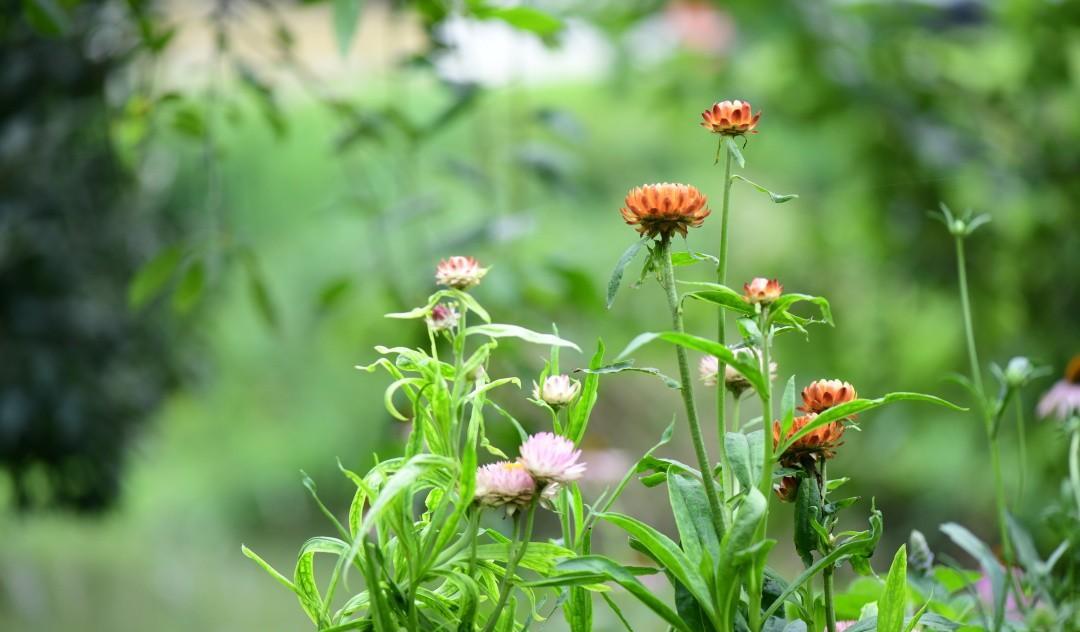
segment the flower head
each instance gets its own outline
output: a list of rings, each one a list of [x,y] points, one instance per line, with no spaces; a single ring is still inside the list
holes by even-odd
[[[622,216],[628,225],[636,225],[636,229],[640,234],[654,237],[669,238],[673,232],[678,232],[685,237],[688,228],[701,226],[706,218],[711,212],[707,205],[707,198],[694,186],[683,184],[661,183],[639,186],[629,191],[625,199],[625,205],[621,210]]]
[[[1039,403],[1037,409],[1039,416],[1045,418],[1053,417],[1065,422],[1074,416],[1080,416],[1080,355],[1076,355],[1069,363],[1063,379],[1054,384],[1048,392],[1044,394]]]
[[[802,390],[802,405],[797,409],[809,413],[820,413],[828,409],[853,400],[857,398],[857,392],[851,384],[840,380],[834,379],[830,380],[816,380]]]
[[[725,385],[734,396],[738,397],[751,386],[749,381],[731,365],[725,365],[724,377]],[[719,360],[714,356],[704,356],[699,363],[699,377],[706,386],[713,386],[717,384]],[[737,356],[746,356],[755,357],[751,349],[741,348],[734,351]],[[777,363],[770,361],[770,381],[775,380],[777,371]]]
[[[769,279],[761,277],[753,278],[749,283],[744,284],[744,299],[753,304],[762,304],[767,305],[772,303],[780,297],[783,291],[783,286],[775,279]]]
[[[814,429],[794,442],[781,456],[781,463],[788,467],[799,467],[808,462],[812,463],[820,459],[829,459],[835,456],[835,449],[841,445],[845,427],[841,421],[834,421]],[[782,439],[786,440],[815,419],[817,415],[812,413],[795,418],[788,432]],[[778,421],[773,424],[774,445],[779,445],[781,441],[781,426]]]
[[[435,277],[437,284],[461,290],[465,290],[477,285],[490,269],[481,267],[475,258],[463,256],[453,256],[440,261],[436,268]]]
[[[717,103],[702,113],[702,126],[714,133],[732,136],[737,136],[749,133],[757,134],[756,125],[762,113],[752,114],[750,102],[725,100]]]
[[[459,324],[459,315],[457,311],[453,306],[445,304],[437,304],[432,309],[431,314],[427,317],[426,321],[429,327],[434,331],[444,331],[454,329]]]
[[[585,472],[586,464],[579,462],[581,451],[576,448],[571,440],[548,432],[543,432],[531,436],[521,445],[519,461],[533,478],[542,483],[565,483],[579,479]]]
[[[552,375],[544,379],[542,384],[534,383],[533,398],[543,401],[553,408],[561,407],[570,403],[578,396],[581,386],[580,382],[572,379],[566,375]]]
[[[536,490],[536,482],[522,464],[515,462],[501,461],[480,467],[477,471],[475,497],[476,502],[488,506],[506,506],[511,513],[517,508],[529,504]]]
[[[800,481],[798,477],[794,476],[784,476],[774,488],[779,499],[783,502],[794,502]]]

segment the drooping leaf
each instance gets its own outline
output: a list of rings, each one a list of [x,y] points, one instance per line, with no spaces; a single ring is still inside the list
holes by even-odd
[[[719,554],[719,541],[714,527],[710,519],[711,512],[702,482],[697,478],[679,471],[670,471],[667,479],[669,499],[678,530],[682,547],[691,560],[700,559],[705,556],[711,561],[715,561]]]
[[[619,288],[626,268],[643,246],[649,241],[649,237],[642,237],[641,239],[631,244],[618,260],[610,278],[607,289],[606,305],[609,310],[613,304],[614,300]]]
[[[767,194],[774,203],[784,203],[799,197],[797,194],[779,194],[772,191],[763,186],[752,181],[740,175],[736,174],[731,176],[732,181],[740,180],[748,184],[760,192]]]
[[[550,334],[539,333],[516,325],[508,324],[484,324],[466,328],[466,335],[482,335],[494,338],[509,337],[517,338],[531,343],[545,345],[554,345],[571,348],[579,352],[580,348],[574,343]]]

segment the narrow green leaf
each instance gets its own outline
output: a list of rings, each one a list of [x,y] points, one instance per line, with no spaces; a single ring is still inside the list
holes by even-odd
[[[347,55],[352,43],[353,38],[359,25],[359,20],[362,7],[362,0],[332,0],[332,7],[333,21],[335,36],[340,53],[343,57]]]
[[[635,367],[633,360],[628,360],[594,368],[584,369],[576,369],[575,372],[579,372],[598,375],[613,374],[624,372],[637,372],[655,376],[661,380],[668,387],[674,389],[680,389],[680,383],[676,380],[664,374],[658,369],[650,367]]]
[[[793,423],[795,410],[795,377],[793,374],[789,379],[785,387],[781,402],[781,410],[783,415],[782,422],[782,431],[780,436],[786,436]]]
[[[553,335],[539,333],[516,325],[506,324],[486,324],[466,328],[466,335],[484,335],[492,338],[511,337],[520,339],[531,343],[545,345],[554,345],[571,348],[579,352],[580,348],[574,343]]]
[[[878,601],[878,619],[876,628],[877,632],[903,632],[907,590],[907,558],[906,545],[901,545],[894,557],[885,584],[883,592]]]
[[[206,274],[206,267],[202,260],[196,259],[189,264],[182,276],[173,294],[171,303],[175,311],[182,314],[189,312],[199,301],[205,288]]]
[[[500,7],[480,6],[474,8],[474,14],[481,19],[495,19],[500,20],[517,29],[530,32],[542,37],[550,37],[561,31],[563,27],[562,21],[552,15],[528,6]]]
[[[620,257],[616,264],[609,281],[607,290],[606,305],[609,310],[612,306],[619,288],[626,268],[643,246],[650,240],[647,236],[630,245]]]
[[[1000,629],[1004,616],[1007,588],[1005,570],[990,548],[964,527],[955,523],[946,523],[939,528],[958,546],[963,549],[977,561],[982,569],[984,574],[990,581],[994,600],[993,621],[992,628],[996,630]]]
[[[580,396],[572,403],[568,412],[567,436],[576,443],[580,442],[586,431],[591,413],[598,399],[599,377],[597,370],[603,363],[605,351],[605,346],[602,339],[597,338],[597,349],[590,361],[590,368],[583,371],[589,374],[584,380]]]
[[[810,422],[789,437],[776,450],[777,455],[781,454],[796,441],[819,427],[886,404],[898,401],[919,401],[935,404],[958,411],[966,411],[967,409],[935,396],[911,392],[895,392],[876,399],[856,399],[829,409],[818,415]]]
[[[573,558],[565,561],[558,565],[557,570],[569,573],[585,573],[606,578],[617,583],[676,630],[680,632],[696,632],[689,628],[679,615],[659,599],[651,590],[647,588],[627,569],[609,558],[597,555],[590,555]]]
[[[724,142],[725,146],[737,163],[740,168],[745,168],[745,160],[740,150],[731,136],[724,136]]]
[[[297,590],[295,584],[275,569],[267,562],[243,544],[241,550],[244,555],[256,563],[275,579],[295,593]]]
[[[811,475],[798,478],[798,488],[796,493],[795,512],[794,545],[805,566],[810,567],[813,563],[813,554],[819,547],[819,535],[813,523],[821,520],[821,494],[816,475]]]
[[[769,195],[773,203],[783,203],[799,197],[797,194],[779,194],[772,191],[763,186],[752,181],[740,175],[736,174],[731,176],[732,181],[740,180],[748,184],[760,192],[764,193]]]
[[[164,286],[172,277],[182,259],[182,250],[175,245],[162,250],[138,270],[128,287],[128,304],[135,309],[139,309],[148,303],[160,293]]]
[[[631,341],[615,360],[621,360],[641,347],[657,339],[713,355],[742,374],[759,393],[765,391],[766,384],[753,358],[742,355],[737,355],[726,346],[711,340],[679,332],[670,331],[656,333],[648,332],[641,334]]]

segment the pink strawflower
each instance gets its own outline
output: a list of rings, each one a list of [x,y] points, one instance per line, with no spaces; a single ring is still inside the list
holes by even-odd
[[[577,480],[584,474],[587,464],[579,462],[581,451],[575,448],[573,442],[568,439],[549,432],[543,432],[531,436],[521,445],[519,461],[536,480],[542,483],[566,483]]]
[[[761,304],[768,305],[775,301],[782,295],[783,290],[783,286],[778,280],[759,277],[753,279],[748,283],[744,284],[744,299],[753,304]]]
[[[715,356],[708,355],[701,358],[699,365],[699,377],[705,386],[716,386],[718,382],[717,383],[719,365],[718,360]]]
[[[1072,359],[1066,369],[1064,378],[1053,385],[1049,391],[1041,398],[1037,408],[1038,415],[1044,418],[1053,417],[1065,422],[1073,416],[1080,416],[1080,354]]]
[[[475,501],[483,505],[496,507],[507,506],[508,512],[513,513],[515,509],[526,505],[531,501],[536,489],[536,482],[522,464],[517,462],[501,461],[478,468],[476,478]]]
[[[475,258],[463,256],[453,256],[440,261],[436,268],[435,277],[437,284],[461,290],[465,290],[478,285],[489,269],[481,267]]]
[[[457,311],[453,306],[445,304],[438,304],[433,307],[430,315],[426,320],[429,327],[434,331],[445,331],[453,329],[457,327],[459,320],[459,315]]]

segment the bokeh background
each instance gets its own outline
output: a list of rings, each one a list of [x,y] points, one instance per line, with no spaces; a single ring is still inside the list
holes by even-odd
[[[302,540],[331,531],[300,482],[304,470],[329,505],[344,511],[351,493],[335,459],[358,471],[399,449],[404,429],[382,409],[384,378],[352,369],[375,358],[374,345],[419,345],[420,326],[381,316],[423,303],[439,257],[471,253],[494,268],[476,294],[499,321],[559,332],[589,350],[599,336],[616,353],[638,332],[666,327],[658,286],[625,287],[610,312],[603,297],[610,269],[635,236],[616,213],[626,189],[646,181],[686,181],[719,200],[722,177],[713,163],[716,139],[697,126],[700,111],[719,98],[742,98],[764,111],[759,134],[748,139],[746,177],[799,199],[779,206],[749,187],[735,187],[731,280],[778,276],[787,288],[830,298],[838,326],[784,339],[777,353],[783,378],[843,377],[866,395],[914,389],[966,402],[964,391],[944,378],[965,366],[951,239],[927,214],[941,202],[993,216],[968,244],[978,340],[987,363],[1025,354],[1057,372],[1080,347],[1080,150],[1080,4],[1039,0],[888,2],[544,0],[531,3],[224,0],[3,0],[0,22],[0,630],[301,630],[308,624],[293,598],[239,553],[243,541],[287,573]],[[982,428],[972,416],[910,404],[868,414],[829,469],[865,500],[848,513],[852,527],[862,524],[872,496],[886,514],[885,559],[916,528],[948,554],[937,525],[958,520],[993,542],[989,474]],[[606,377],[585,445],[613,468],[630,463],[656,439],[678,405],[676,394],[646,375]],[[1003,430],[1014,511],[1034,530],[1066,467],[1058,430],[1028,417],[1029,464],[1020,470],[1011,421]],[[492,373],[531,380],[542,367],[543,349],[508,342]],[[664,493],[634,484],[620,503],[623,509],[667,529]],[[716,251],[719,224],[710,220],[688,240],[693,250]],[[796,568],[782,509],[775,525],[781,568]],[[670,348],[641,351],[639,363],[675,373]],[[521,393],[504,390],[499,401],[544,427]],[[689,328],[711,333],[712,310],[689,306]],[[606,553],[629,560],[623,537],[611,532],[598,543]],[[691,458],[681,419],[668,456]],[[1029,411],[1049,378],[1023,395]],[[584,366],[587,357],[566,353],[563,366]],[[688,278],[709,278],[705,268],[684,270]],[[562,629],[559,615],[539,629]]]

